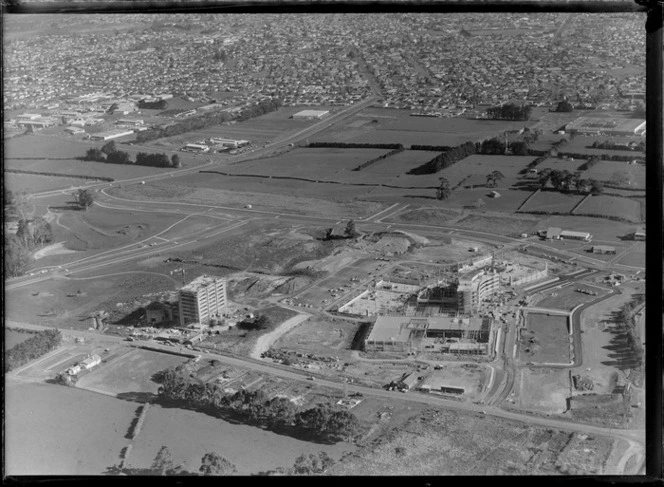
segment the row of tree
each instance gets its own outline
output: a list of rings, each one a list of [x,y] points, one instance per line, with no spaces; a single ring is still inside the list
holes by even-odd
[[[487,109],[487,113],[489,117],[495,120],[527,121],[530,117],[532,109],[529,105],[517,105],[513,103],[509,103],[500,106],[492,107]]]
[[[623,144],[619,144],[615,143],[610,140],[608,140],[601,142],[596,141],[589,147],[595,149],[615,150],[630,151],[645,152],[646,147],[644,141],[641,141],[637,144],[633,145]]]
[[[137,155],[135,161],[131,161],[129,154],[124,151],[118,150],[115,141],[110,141],[100,148],[89,148],[82,160],[89,161],[102,162],[114,164],[133,164],[153,167],[172,168],[177,168],[181,167],[181,162],[178,154],[173,154],[170,160],[166,154],[151,154],[140,152]]]
[[[24,218],[19,220],[16,234],[5,233],[4,242],[4,268],[5,274],[9,277],[13,277],[22,275],[33,261],[32,253],[36,249],[53,241],[53,234],[51,226],[43,217],[35,217],[31,219]]]
[[[365,168],[375,163],[388,158],[399,153],[404,151],[406,149],[399,143],[399,147],[385,154],[379,156],[363,163],[354,168],[353,171],[360,171]]]
[[[226,394],[219,385],[208,383],[200,383],[193,380],[185,373],[184,368],[167,369],[161,376],[161,385],[159,389],[159,401],[173,402],[199,409],[211,411],[218,414],[229,413],[238,419],[248,424],[258,425],[267,429],[280,431],[296,436],[331,442],[352,439],[359,431],[360,423],[353,414],[345,410],[338,410],[325,405],[319,405],[302,411],[287,398],[279,397],[269,398],[263,390],[249,391],[242,389],[233,394]]]
[[[450,146],[443,146],[423,145],[411,145],[410,150],[430,151],[443,152],[444,152],[449,150],[453,148]]]
[[[199,130],[233,120],[242,121],[262,115],[277,110],[282,104],[280,98],[269,98],[260,101],[250,106],[246,107],[237,113],[231,113],[227,111],[218,110],[205,113],[199,116],[193,116],[172,124],[162,127],[138,132],[136,139],[137,143],[142,143],[161,138],[178,135],[192,131]]]
[[[403,144],[392,144],[370,143],[355,143],[333,142],[312,142],[308,144],[308,147],[313,148],[355,148],[378,149],[386,149],[388,150],[403,149]]]
[[[526,140],[512,142],[509,145],[498,137],[494,137],[477,144],[477,152],[481,154],[494,155],[503,155],[507,153],[507,149],[509,148],[512,154],[517,155],[528,155],[529,146]]]
[[[438,172],[473,154],[475,154],[477,150],[475,142],[468,141],[436,156],[431,160],[424,164],[410,170],[407,174],[419,175],[424,174],[433,174]]]
[[[644,337],[640,337],[638,332],[634,315],[635,309],[645,302],[645,294],[638,294],[629,302],[624,304],[618,312],[617,320],[620,326],[626,333],[627,344],[628,343],[639,362],[642,363],[644,354],[642,343]]]
[[[37,333],[30,338],[14,346],[5,353],[5,373],[10,371],[46,354],[59,346],[62,338],[60,331],[56,329],[51,330],[45,330]]]

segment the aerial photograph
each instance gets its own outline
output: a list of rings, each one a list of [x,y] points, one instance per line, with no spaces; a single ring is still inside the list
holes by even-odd
[[[4,399],[3,477],[44,476],[643,476],[646,472],[645,290],[646,282],[646,38],[644,13],[157,13],[8,14],[3,17]]]

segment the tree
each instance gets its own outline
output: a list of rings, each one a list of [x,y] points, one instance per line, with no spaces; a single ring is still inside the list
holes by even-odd
[[[180,168],[182,164],[181,163],[180,158],[178,154],[173,154],[171,158],[171,163],[172,167],[176,168]]]
[[[513,142],[510,146],[511,152],[515,155],[519,155],[523,156],[528,155],[528,142],[524,140],[525,141],[517,141]]]
[[[25,191],[22,191],[14,196],[13,204],[15,213],[20,219],[24,219],[28,220],[31,219],[34,213],[35,209],[33,202],[32,196]]]
[[[567,100],[563,100],[558,103],[558,104],[555,110],[555,112],[572,112],[573,110],[573,105]]]
[[[91,206],[94,202],[94,197],[91,191],[86,189],[80,189],[73,194],[75,200],[79,206],[85,210]]]
[[[488,140],[483,141],[481,145],[480,151],[482,154],[499,155],[504,155],[506,150],[506,144],[497,138],[493,138]]]
[[[349,220],[346,226],[344,233],[345,234],[347,238],[353,238],[357,236],[358,235],[356,230],[354,221],[352,219],[350,220]]]
[[[497,182],[502,180],[506,177],[499,171],[497,169],[490,174],[491,179],[493,183],[493,186],[495,186]]]
[[[219,476],[233,474],[238,470],[235,465],[225,458],[214,452],[210,452],[205,454],[202,458],[199,470],[203,475],[211,476],[212,475]]]
[[[29,250],[15,235],[5,234],[4,243],[4,270],[6,276],[11,277],[22,275],[26,270],[32,261],[32,257]]]
[[[109,154],[106,159],[108,163],[117,164],[130,164],[131,162],[129,156],[130,155],[126,152],[118,150]]]
[[[541,188],[544,188],[550,180],[552,171],[550,168],[544,168],[540,173],[538,177],[539,183]]]
[[[293,466],[288,473],[295,475],[308,475],[324,473],[326,470],[334,464],[334,460],[325,452],[320,452],[316,455],[311,453],[308,455],[303,454],[297,458]]]
[[[602,194],[604,186],[602,182],[592,179],[590,180],[591,190],[591,194],[596,195]]]
[[[106,155],[101,149],[93,147],[87,150],[86,154],[83,159],[86,161],[106,162]]]
[[[443,200],[447,199],[451,195],[451,191],[449,183],[447,179],[441,177],[439,180],[440,183],[437,189],[436,198],[439,200]]]
[[[101,150],[104,154],[109,155],[117,151],[117,147],[116,146],[115,141],[111,140],[103,146],[102,146]]]
[[[151,466],[151,470],[160,475],[171,475],[179,473],[182,469],[182,466],[175,466],[170,449],[166,446],[162,446],[158,452]]]

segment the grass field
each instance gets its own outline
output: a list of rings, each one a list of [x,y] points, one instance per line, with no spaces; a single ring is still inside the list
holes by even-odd
[[[539,191],[531,198],[528,201],[520,210],[525,212],[534,211],[539,211],[561,213],[569,213],[584,197],[583,195],[571,194],[566,194],[555,191]]]
[[[57,385],[30,383],[16,383],[11,381],[6,384],[5,395],[5,412],[6,416],[4,446],[5,456],[4,461],[5,475],[98,475],[103,473],[107,467],[119,462],[120,451],[127,443],[125,437],[137,404],[82,390]]]
[[[521,331],[519,353],[521,361],[539,364],[566,364],[571,361],[568,325],[568,317],[563,315],[556,315],[530,312],[527,316],[527,330]]]
[[[281,467],[291,468],[299,455],[324,451],[337,461],[346,452],[356,450],[354,446],[342,442],[334,445],[324,445],[303,441],[250,426],[239,424],[233,424],[205,414],[182,409],[153,406],[149,410],[139,436],[133,442],[133,447],[128,464],[135,468],[146,468],[150,466],[161,446],[165,445],[170,449],[176,464],[183,463],[188,471],[197,471],[200,466],[202,457],[209,452],[216,452],[236,465],[240,475],[256,474]]]
[[[38,175],[20,174],[4,172],[4,181],[5,187],[15,193],[25,191],[30,194],[58,189],[70,190],[72,193],[74,187],[92,184],[99,181],[81,178],[44,176]]]
[[[156,394],[158,389],[159,385],[151,379],[152,375],[162,370],[173,367],[185,362],[186,358],[174,355],[139,349],[135,349],[108,363],[101,365],[79,379],[75,387],[113,394]]]
[[[464,187],[468,186],[487,185],[487,176],[494,171],[500,171],[506,178],[497,182],[497,188],[504,188],[512,185],[522,177],[518,173],[528,165],[535,158],[531,156],[496,156],[475,154],[468,157],[447,168],[436,174],[437,177],[445,177],[449,182],[452,188],[462,182]]]
[[[597,214],[622,218],[638,224],[643,221],[641,217],[641,205],[639,201],[631,198],[627,198],[605,195],[599,195],[597,196],[592,196],[585,201],[575,212],[575,214],[583,215],[584,214]]]
[[[583,177],[594,179],[610,184],[627,188],[634,188],[645,189],[645,165],[641,164],[637,164],[631,165],[625,162],[613,161],[603,161],[583,172]]]
[[[308,179],[335,180],[340,176],[345,179],[343,174],[348,172],[363,163],[387,153],[389,151],[382,149],[351,149],[329,148],[299,148],[282,155],[267,159],[257,160],[230,166],[223,171],[235,174],[262,174],[266,175],[299,177]],[[351,172],[351,176],[359,175]]]

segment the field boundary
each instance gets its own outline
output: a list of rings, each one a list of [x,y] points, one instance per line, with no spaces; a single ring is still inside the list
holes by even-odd
[[[515,211],[517,213],[521,211],[521,207],[522,209],[528,202],[528,201],[541,191],[541,188],[538,188],[538,189],[531,193],[521,204]]]
[[[570,214],[574,214],[574,213],[585,201],[591,197],[591,194],[589,193],[570,210]]]
[[[336,184],[344,186],[359,186],[384,187],[398,189],[437,189],[437,186],[399,186],[380,183],[351,183],[327,180],[320,180],[290,176],[281,176],[252,174],[235,174],[212,170],[202,170],[198,173],[211,174],[217,174],[229,177],[248,177],[268,179],[291,180],[295,180],[315,183]]]
[[[73,174],[68,174],[45,172],[35,171],[31,171],[15,169],[5,169],[5,173],[11,173],[33,175],[47,176],[80,179],[95,180],[99,180],[109,182],[115,181],[113,178],[101,176],[92,176]]]

